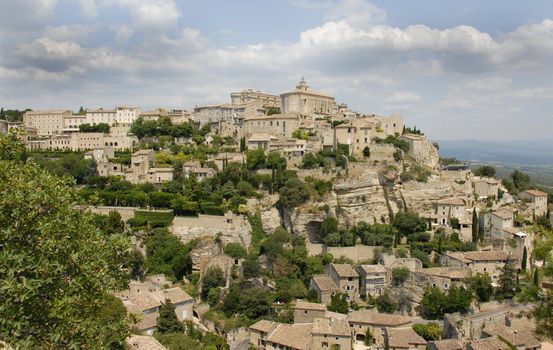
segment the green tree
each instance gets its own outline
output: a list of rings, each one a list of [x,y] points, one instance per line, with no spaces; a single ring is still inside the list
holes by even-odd
[[[493,294],[493,290],[492,281],[491,277],[486,273],[482,274],[478,273],[471,277],[467,278],[465,282],[470,290],[474,293],[476,297],[479,302],[485,302],[490,301]]]
[[[329,311],[341,313],[346,315],[349,311],[349,307],[347,299],[347,294],[345,293],[334,293],[331,297],[331,302],[328,308]]]
[[[240,151],[241,153],[246,151],[246,141],[245,137],[241,137],[240,140]]]
[[[434,322],[431,322],[427,324],[417,324],[413,325],[413,330],[419,335],[426,340],[429,341],[439,340],[441,338],[442,334],[442,329],[438,324]]]
[[[494,177],[496,173],[496,169],[492,166],[488,165],[484,165],[477,168],[474,173],[476,176],[487,177]]]
[[[458,287],[454,285],[449,288],[447,296],[447,302],[444,306],[443,311],[446,313],[452,313],[457,312],[466,313],[469,309],[472,299],[472,295],[471,291],[466,290],[462,287]]]
[[[410,271],[409,268],[405,267],[397,267],[392,270],[392,280],[394,285],[397,286],[403,286],[403,283],[408,279],[410,275]]]
[[[338,221],[336,217],[330,215],[326,217],[325,218],[321,225],[320,235],[322,239],[323,238],[327,237],[329,234],[334,233],[338,231]]]
[[[184,329],[183,325],[178,319],[175,311],[176,307],[169,299],[166,299],[164,303],[162,303],[159,309],[159,316],[157,320],[157,331],[163,334],[181,332],[185,330]]]
[[[0,110],[0,120],[5,120],[6,118],[5,112],[3,106]]]
[[[525,272],[527,268],[528,252],[526,246],[524,246],[523,251],[522,259],[521,264],[521,270]]]
[[[434,286],[425,288],[422,301],[421,302],[421,308],[422,316],[426,319],[441,319],[444,313],[444,309],[447,303],[447,296],[436,286]]]
[[[366,147],[364,147],[363,151],[363,155],[364,157],[369,158],[371,154],[370,149],[367,145]]]
[[[511,299],[516,295],[518,287],[517,284],[517,272],[513,261],[509,259],[505,264],[502,269],[499,276],[498,281],[499,286],[496,290],[495,296],[498,300]]]
[[[307,169],[313,169],[318,167],[319,163],[316,156],[312,153],[308,152],[303,155],[302,160],[302,168]]]
[[[182,333],[170,333],[164,334],[157,332],[153,335],[157,340],[169,350],[203,350],[203,345],[196,339],[186,334]]]
[[[102,318],[104,300],[111,291],[126,288],[128,280],[127,265],[130,253],[129,239],[118,234],[107,237],[97,229],[92,214],[77,209],[78,197],[72,181],[56,177],[34,165],[21,162],[17,153],[23,147],[8,136],[0,135],[0,228],[0,240],[2,246],[0,256],[0,338],[15,348],[96,348],[115,339],[122,341],[128,334],[127,320],[117,317],[108,321]]]
[[[476,211],[476,208],[473,209],[472,218],[472,241],[473,243],[477,243],[479,239],[479,232],[478,215]]]
[[[533,279],[533,283],[535,286],[539,286],[539,270],[536,268],[534,271]]]
[[[386,291],[385,293],[377,297],[375,303],[376,301],[376,306],[378,311],[384,313],[394,313],[398,307],[397,303],[393,300],[389,293]]]
[[[264,168],[266,159],[264,151],[261,147],[257,149],[249,151],[246,152],[246,160],[247,168],[250,170],[255,170]]]
[[[366,329],[364,344],[369,347],[373,344],[374,340],[374,337],[371,331],[370,327],[367,327],[367,331]]]
[[[203,300],[206,300],[210,289],[225,286],[225,282],[226,282],[225,278],[224,273],[218,266],[214,266],[207,269],[204,274],[202,278],[202,289],[201,296]]]
[[[257,257],[253,256],[248,256],[250,257],[246,258],[242,264],[242,271],[244,278],[248,279],[257,277],[261,274],[261,270],[258,260],[257,262]]]
[[[297,178],[289,178],[279,190],[280,196],[280,202],[286,207],[291,209],[297,207],[305,202],[309,199],[309,190],[304,182]]]
[[[247,256],[247,252],[246,250],[241,244],[237,243],[228,243],[224,248],[224,253],[229,256],[235,259],[242,259],[246,257]]]
[[[397,228],[402,235],[408,237],[416,232],[423,232],[427,230],[428,224],[426,219],[421,217],[415,212],[400,212],[394,217],[392,225]]]
[[[511,175],[512,180],[514,185],[518,191],[522,191],[528,188],[530,184],[530,176],[521,171],[517,170],[515,170]]]

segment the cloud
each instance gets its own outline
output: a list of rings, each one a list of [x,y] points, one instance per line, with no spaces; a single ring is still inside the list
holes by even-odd
[[[120,6],[128,10],[133,20],[133,23],[139,30],[160,32],[172,28],[177,24],[177,20],[181,17],[181,13],[174,0],[111,0]]]
[[[86,17],[92,18],[96,18],[98,14],[97,9],[96,0],[79,0],[80,5],[83,13]]]

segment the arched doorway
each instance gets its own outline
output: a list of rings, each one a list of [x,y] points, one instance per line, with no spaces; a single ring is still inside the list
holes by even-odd
[[[357,341],[364,342],[366,337],[365,334],[361,333],[357,333],[359,334],[356,334],[355,340]]]

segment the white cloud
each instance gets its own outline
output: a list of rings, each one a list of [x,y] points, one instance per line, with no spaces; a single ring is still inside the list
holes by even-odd
[[[80,5],[82,11],[85,16],[92,18],[96,18],[98,14],[96,0],[79,0]]]
[[[134,25],[142,30],[149,31],[163,31],[176,26],[177,20],[181,17],[181,13],[174,0],[111,0],[128,10],[133,20]]]

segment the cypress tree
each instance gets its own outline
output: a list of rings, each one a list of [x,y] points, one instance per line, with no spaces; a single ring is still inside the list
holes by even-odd
[[[478,231],[478,215],[476,211],[476,208],[473,209],[472,222],[472,242],[476,244],[479,238]]]
[[[534,271],[533,282],[535,286],[539,287],[539,270],[536,268]]]
[[[5,120],[5,113],[3,107],[0,109],[0,120]]]
[[[522,271],[526,271],[527,267],[527,264],[528,254],[526,246],[525,245],[523,252],[521,266]]]
[[[175,312],[175,305],[167,298],[166,302],[161,305],[159,311],[159,316],[157,320],[157,328],[160,333],[164,334],[168,333],[172,333],[183,332],[184,330],[183,324],[179,321]]]

